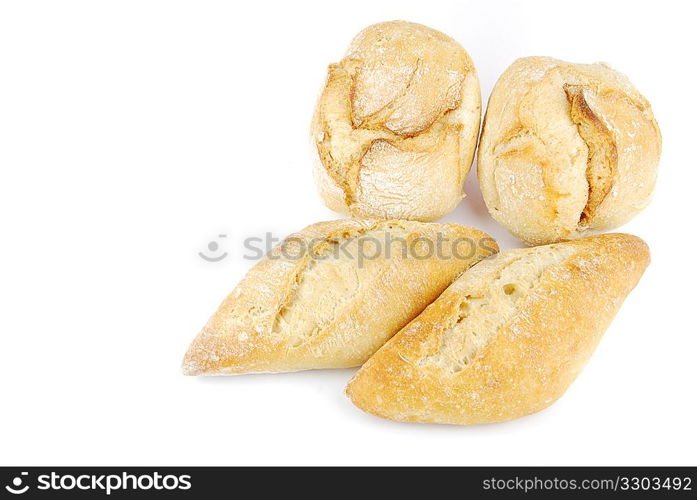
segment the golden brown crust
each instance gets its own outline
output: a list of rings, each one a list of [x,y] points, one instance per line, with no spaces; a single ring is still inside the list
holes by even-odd
[[[649,262],[649,251],[642,239],[626,234],[608,234],[547,246],[503,252],[472,267],[455,282],[432,304],[381,348],[359,371],[347,387],[347,394],[358,407],[377,416],[403,421],[463,424],[489,423],[517,418],[546,408],[562,395],[584,366],[625,297],[637,283]]]
[[[462,185],[471,165],[478,135],[481,106],[478,79],[471,59],[458,43],[440,32],[421,25],[402,21],[393,21],[370,26],[356,36],[343,60],[329,66],[327,82],[317,104],[312,125],[312,134],[319,160],[315,170],[315,177],[324,202],[333,210],[361,217],[395,218],[419,220],[435,220],[452,210],[462,197]]]
[[[491,215],[516,236],[531,244],[544,244],[617,227],[628,221],[649,203],[655,182],[661,146],[660,132],[648,102],[632,85],[626,77],[604,64],[573,64],[545,57],[530,57],[516,60],[499,79],[491,95],[479,146],[478,177],[483,196]]]
[[[308,369],[359,366],[388,339],[432,301],[464,270],[479,260],[499,250],[494,241],[481,231],[454,224],[433,224],[405,221],[339,220],[314,224],[290,236],[250,270],[242,281],[226,299],[193,342],[184,358],[183,371],[189,375],[292,371]],[[456,248],[441,242],[441,253],[427,247],[439,238],[455,243],[460,238],[462,243]]]

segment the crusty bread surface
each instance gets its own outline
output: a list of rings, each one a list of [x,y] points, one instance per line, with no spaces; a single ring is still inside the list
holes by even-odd
[[[582,370],[624,299],[637,283],[649,262],[649,250],[641,239],[627,234],[608,234],[539,247],[506,251],[481,261],[464,273],[436,300],[371,357],[348,384],[347,394],[357,406],[369,413],[393,420],[429,423],[474,424],[504,421],[540,411],[558,399]]]
[[[531,244],[543,244],[582,236],[619,227],[648,205],[654,188],[661,149],[661,135],[650,105],[625,76],[604,64],[573,64],[546,57],[527,57],[514,62],[500,77],[490,96],[480,141],[478,157],[478,178],[484,199],[491,215],[517,237]]]
[[[316,106],[312,127],[312,137],[317,153],[315,176],[318,189],[326,205],[333,210],[358,217],[393,218],[428,221],[438,219],[452,210],[463,196],[462,185],[471,165],[476,147],[481,116],[481,101],[478,78],[472,59],[457,42],[442,33],[422,25],[401,21],[393,21],[370,26],[356,35],[342,61],[329,66],[327,81]]]
[[[314,224],[290,236],[250,270],[242,281],[225,300],[190,346],[183,363],[183,372],[188,375],[294,371],[308,369],[359,366],[388,339],[433,301],[463,271],[481,259],[499,251],[496,242],[483,232],[455,224],[441,224],[391,220],[338,220]]]

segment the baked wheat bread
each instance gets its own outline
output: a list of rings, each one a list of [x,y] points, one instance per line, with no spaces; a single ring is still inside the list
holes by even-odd
[[[649,249],[640,238],[623,234],[608,234],[545,246],[507,251],[480,262],[467,271],[437,299],[365,363],[348,385],[347,394],[357,406],[369,413],[393,420],[431,423],[476,424],[509,420],[542,410],[559,398],[581,371],[626,296],[637,283],[649,262]]]
[[[650,105],[625,76],[604,64],[573,64],[546,57],[527,57],[514,62],[499,78],[489,100],[478,152],[478,179],[490,215],[517,237],[531,244],[544,244],[612,229],[624,224],[648,204],[655,184],[661,148],[661,135]]]
[[[394,334],[427,306],[463,271],[480,259],[498,251],[495,242],[483,232],[455,224],[434,224],[404,221],[339,220],[314,224],[289,237],[249,271],[237,288],[229,295],[190,346],[183,363],[183,372],[190,375],[211,374],[235,374],[251,372],[280,372],[319,368],[351,367],[360,365]]]
[[[428,221],[438,219],[452,210],[463,196],[462,184],[471,166],[477,141],[481,116],[481,100],[477,74],[471,58],[458,43],[442,33],[422,25],[401,21],[393,21],[370,26],[356,35],[342,61],[329,66],[327,82],[316,106],[312,127],[312,137],[318,155],[315,176],[319,191],[326,205],[333,210],[358,217],[395,218]]]

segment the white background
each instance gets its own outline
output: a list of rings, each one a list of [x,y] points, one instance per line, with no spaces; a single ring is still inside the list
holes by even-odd
[[[322,2],[94,1],[5,1],[0,4],[0,420],[0,464],[202,464],[511,464],[695,464],[695,390],[697,355],[694,191],[697,179],[695,160],[695,31],[688,3],[648,2],[341,1]],[[376,419],[353,407],[342,391],[353,370],[199,379],[181,376],[179,363],[191,339],[252,264],[243,258],[242,238],[270,231],[281,236],[320,220],[339,217],[324,207],[313,186],[308,126],[328,64],[339,60],[353,35],[370,23],[400,18],[429,25],[457,39],[472,56],[480,75],[484,102],[498,76],[516,57],[544,54],[576,62],[606,61],[627,74],[652,104],[663,133],[664,149],[654,203],[621,230],[642,236],[651,247],[653,262],[611,326],[586,369],[560,401],[539,414],[508,423],[471,427],[401,424]],[[446,219],[484,228],[506,248],[521,246],[487,216],[472,171],[466,186],[468,198]],[[196,255],[222,232],[228,257],[218,264],[207,263]]]

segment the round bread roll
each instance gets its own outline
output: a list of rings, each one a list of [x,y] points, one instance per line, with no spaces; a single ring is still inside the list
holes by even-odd
[[[594,232],[615,228],[627,222],[648,204],[655,184],[661,147],[661,135],[649,103],[632,85],[626,77],[604,64],[572,64],[546,57],[530,57],[516,60],[498,80],[490,97],[480,143],[478,159],[478,178],[485,202],[491,215],[514,235],[530,244],[544,244],[577,237],[589,231]]]
[[[437,219],[452,211],[463,196],[462,185],[472,163],[477,140],[481,115],[481,100],[477,73],[469,56],[457,42],[442,33],[421,25],[402,21],[393,21],[370,26],[358,34],[341,62],[329,65],[327,82],[317,104],[313,120],[312,133],[319,159],[314,172],[319,191],[326,205],[333,210],[358,217],[395,218],[428,221]]]

